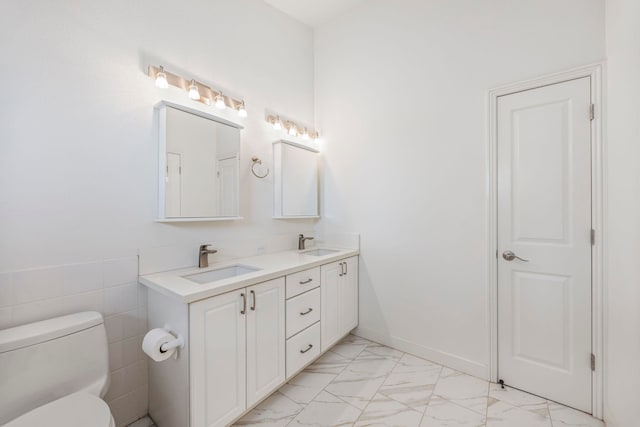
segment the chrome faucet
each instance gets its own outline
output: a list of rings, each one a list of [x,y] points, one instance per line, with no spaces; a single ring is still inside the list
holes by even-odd
[[[204,244],[200,246],[199,251],[199,268],[205,268],[209,266],[208,261],[208,255],[217,253],[218,251],[214,249],[209,249],[207,248],[211,245],[207,244]]]
[[[313,237],[304,237],[304,235],[303,234],[299,234],[298,246],[298,250],[304,250],[305,248],[305,241],[308,240],[312,240],[315,238]]]

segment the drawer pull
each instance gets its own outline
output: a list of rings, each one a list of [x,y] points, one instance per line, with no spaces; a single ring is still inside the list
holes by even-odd
[[[313,281],[313,279],[312,278],[308,278],[308,279],[304,281],[301,281],[298,283],[302,285],[307,284]]]
[[[300,353],[304,354],[305,353],[312,349],[313,347],[312,343],[311,345],[310,343],[307,348],[308,349],[302,350],[300,350]]]
[[[308,314],[312,312],[313,310],[314,309],[310,308],[305,312],[300,312],[300,315],[303,316]]]

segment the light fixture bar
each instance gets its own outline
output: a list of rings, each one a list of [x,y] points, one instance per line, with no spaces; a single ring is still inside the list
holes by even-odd
[[[186,79],[178,75],[169,72],[161,66],[148,65],[148,76],[155,81],[157,86],[161,88],[165,88],[164,81],[169,85],[179,88],[189,93],[192,85],[194,84],[200,99],[195,99],[195,91],[191,91],[194,100],[210,106],[215,104],[219,99],[218,108],[224,105],[238,111],[240,117],[246,117],[245,103],[243,99],[235,99],[229,96],[223,94],[221,90],[215,90],[204,84],[192,79]],[[159,73],[161,79],[158,78]],[[160,79],[160,84],[158,82]]]
[[[304,125],[299,124],[290,119],[280,115],[266,114],[265,121],[273,126],[275,131],[283,129],[291,136],[301,136],[305,139],[311,138],[312,139],[319,139],[320,135],[318,131]]]

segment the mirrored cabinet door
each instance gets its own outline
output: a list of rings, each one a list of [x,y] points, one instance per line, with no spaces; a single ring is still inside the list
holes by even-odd
[[[319,218],[318,197],[318,150],[288,141],[282,140],[273,143],[274,161],[274,218]]]
[[[157,105],[159,130],[159,221],[186,221],[232,219],[239,218],[239,172],[240,126],[198,110],[166,102]]]

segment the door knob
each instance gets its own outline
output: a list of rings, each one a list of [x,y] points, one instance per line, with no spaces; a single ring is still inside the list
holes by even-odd
[[[503,254],[502,255],[505,260],[510,261],[517,259],[524,262],[528,262],[530,261],[522,258],[521,258],[518,256],[513,252],[508,250],[508,251],[503,252]]]

